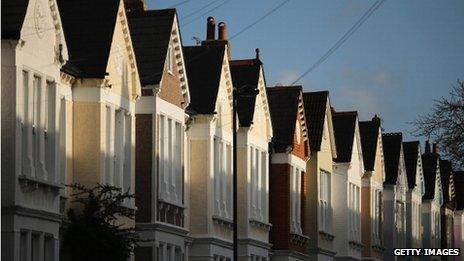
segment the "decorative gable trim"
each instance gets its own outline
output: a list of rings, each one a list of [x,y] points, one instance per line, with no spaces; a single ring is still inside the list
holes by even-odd
[[[443,204],[443,200],[444,202],[443,196],[443,192],[441,180],[441,176],[439,164],[439,158],[437,158],[437,164],[435,182],[434,201],[437,201],[441,207]]]
[[[334,132],[332,115],[330,103],[330,100],[327,96],[326,109],[326,116],[324,120],[324,125],[328,123],[328,127],[330,139],[330,143],[332,151],[332,158],[336,159],[337,157],[337,153],[335,140],[335,136]]]
[[[379,127],[379,128],[377,140],[377,146],[380,155],[376,155],[376,157],[379,156],[381,157],[381,168],[382,178],[382,182],[385,182],[386,178],[385,163],[383,148],[382,137],[382,130],[380,126]],[[374,169],[375,167],[375,160],[374,162]]]
[[[258,84],[259,94],[261,96],[262,104],[265,116],[267,129],[268,128],[270,130],[269,133],[272,138],[273,134],[272,123],[270,112],[268,99],[266,89],[266,82],[265,82],[263,66],[261,64],[260,69]]]
[[[126,50],[128,57],[129,57],[130,71],[133,75],[136,80],[135,84],[132,85],[134,89],[132,91],[133,95],[132,99],[137,100],[141,95],[141,91],[140,82],[135,55],[129,30],[128,22],[126,14],[124,5],[124,1],[120,1],[119,9],[118,12],[118,16],[123,33]]]
[[[179,68],[178,73],[180,83],[183,97],[185,104],[186,108],[190,102],[190,96],[187,77],[185,65],[181,39],[179,27],[178,23],[177,14],[175,14],[173,25],[171,33],[171,37],[170,42],[172,41],[173,44],[174,56],[176,60],[176,63]],[[169,47],[168,49],[167,51],[169,51]]]
[[[53,25],[55,33],[55,37],[57,38],[57,41],[54,48],[55,48],[55,62],[56,64],[61,66],[65,64],[68,59],[68,52],[63,30],[60,16],[57,3],[56,4],[56,0],[47,0],[48,2],[48,8],[49,6],[51,16],[53,20]],[[39,1],[41,0],[37,0],[35,1]]]
[[[355,130],[354,136],[356,140],[356,144],[353,144],[353,146],[356,145],[358,150],[358,155],[356,155],[358,160],[359,160],[361,166],[361,170],[364,170],[364,165],[362,148],[360,131],[359,126],[359,120],[357,116],[356,115]],[[361,178],[363,175],[363,171],[360,174]],[[353,161],[353,156],[352,159]],[[354,140],[353,141],[354,143]]]

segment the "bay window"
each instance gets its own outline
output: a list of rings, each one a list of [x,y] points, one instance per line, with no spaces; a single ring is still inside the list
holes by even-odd
[[[302,172],[298,167],[291,166],[290,179],[290,191],[291,217],[291,232],[297,234],[302,234],[301,221],[301,180]]]
[[[225,218],[232,218],[232,148],[230,144],[225,142],[221,139],[215,136],[213,150],[214,170],[214,209],[215,215]]]
[[[165,202],[177,205],[183,205],[183,156],[182,158],[183,152],[184,128],[182,123],[168,117],[167,115],[159,114],[159,155],[158,166],[160,190],[159,198]]]
[[[55,182],[55,170],[56,142],[57,133],[55,123],[56,94],[57,90],[53,80],[45,80],[43,76],[23,69],[22,74],[22,97],[20,112],[21,110],[21,127],[20,131],[21,143],[21,174],[35,178]]]
[[[251,201],[250,206],[250,216],[255,220],[263,222],[267,222],[268,218],[268,210],[267,206],[268,190],[267,180],[268,174],[268,161],[267,152],[252,146],[249,148],[250,152],[250,177],[251,175],[250,186]]]
[[[380,190],[376,189],[373,192],[373,217],[372,222],[373,240],[373,244],[379,246],[381,245],[382,232],[382,228],[381,226],[383,221],[382,220],[382,193]]]
[[[350,182],[348,184],[348,208],[349,216],[348,214],[349,223],[348,221],[349,227],[349,236],[351,241],[360,242],[361,233],[360,224],[360,187]]]
[[[329,233],[331,232],[331,205],[330,201],[331,193],[331,178],[330,173],[323,170],[320,171],[319,184],[319,230]]]

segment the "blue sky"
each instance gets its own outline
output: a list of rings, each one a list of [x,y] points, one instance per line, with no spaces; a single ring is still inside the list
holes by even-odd
[[[387,0],[351,38],[325,62],[300,82],[306,91],[330,90],[332,103],[337,110],[359,110],[361,120],[369,120],[376,112],[383,118],[385,131],[390,132],[402,131],[408,139],[415,139],[407,133],[412,129],[408,122],[412,121],[420,114],[428,112],[432,106],[433,100],[448,95],[451,86],[459,78],[464,80],[464,1],[460,0]],[[314,1],[292,0],[256,26],[232,40],[232,55],[234,59],[254,57],[254,48],[260,48],[268,85],[289,84],[324,54],[361,16],[374,2],[374,0],[342,0],[334,1],[320,0]],[[282,2],[282,0],[217,0],[209,7],[187,18],[182,19],[213,0],[190,0],[178,7],[182,35],[184,45],[195,45],[194,37],[205,38],[206,30],[205,26],[207,16],[214,16],[218,22],[223,21],[227,23],[230,36],[239,31]],[[147,0],[151,9],[167,8],[185,1]],[[211,13],[200,16],[206,11],[224,2],[228,2]],[[185,24],[200,15],[196,21]]]

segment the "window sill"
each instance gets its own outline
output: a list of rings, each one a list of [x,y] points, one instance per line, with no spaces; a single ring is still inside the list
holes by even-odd
[[[232,220],[228,218],[222,217],[215,215],[213,215],[212,218],[214,223],[221,225],[226,226],[232,229],[233,229],[233,220]]]
[[[291,241],[297,244],[297,245],[304,246],[308,243],[309,243],[310,238],[307,236],[300,233],[298,233],[290,232],[290,237]]]
[[[266,230],[269,231],[272,226],[272,224],[265,222],[254,219],[250,219],[249,222],[252,225]]]
[[[376,245],[372,245],[371,248],[376,251],[379,252],[383,252],[387,249],[386,248],[380,245],[374,244]]]
[[[40,187],[44,187],[42,188],[48,189],[58,194],[59,190],[64,188],[65,187],[61,185],[54,182],[50,182],[45,180],[38,179],[36,178],[23,175],[19,175],[21,176],[18,176],[18,181],[19,179],[20,183],[29,188],[33,189],[37,189]]]
[[[173,206],[178,208],[185,209],[186,209],[186,206],[185,205],[171,202],[168,201],[160,198],[158,201],[160,202],[158,203],[162,203],[164,204]]]
[[[364,249],[364,245],[361,243],[357,241],[351,241],[353,240],[349,241],[349,245],[353,248],[358,250],[362,250]]]
[[[323,231],[319,231],[319,233],[322,237],[324,239],[328,241],[333,241],[335,237],[335,236],[327,232]]]

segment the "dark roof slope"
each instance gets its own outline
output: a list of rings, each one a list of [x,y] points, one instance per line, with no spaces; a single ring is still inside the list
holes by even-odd
[[[442,187],[444,204],[448,204],[453,202],[450,202],[454,200],[454,199],[450,197],[450,193],[452,193],[455,191],[450,190],[450,184],[452,184],[453,174],[452,166],[450,161],[446,160],[440,160],[440,172]]]
[[[302,91],[302,86],[280,86],[278,87],[272,87],[266,88],[272,121],[273,131],[273,139],[274,145],[277,150],[285,150],[288,146],[292,145],[295,131],[295,123],[297,116],[299,99]]]
[[[350,162],[353,148],[353,142],[355,133],[355,129],[357,117],[357,112],[353,111],[347,112],[337,112],[333,111],[332,116],[334,129],[335,139],[337,150],[337,158],[333,160],[336,162]]]
[[[80,73],[79,77],[88,78],[104,78],[111,47],[120,0],[57,0],[59,8],[69,54],[69,63],[78,68]]]
[[[454,180],[455,191],[456,195],[456,210],[464,210],[464,171],[455,171],[453,176]]]
[[[409,189],[413,189],[416,185],[416,178],[417,166],[419,154],[420,142],[418,141],[413,141],[409,142],[403,142],[403,147],[405,163]]]
[[[305,110],[305,114],[306,118],[309,123],[309,138],[312,150],[320,151],[321,144],[322,140],[324,127],[324,123],[329,93],[328,91],[322,91],[318,92],[307,92],[303,94]]]
[[[141,79],[142,86],[158,84],[161,80],[165,64],[173,24],[176,11],[175,9],[165,9],[163,10],[135,11],[129,12],[127,14],[129,22],[130,31],[136,57],[139,74]]]
[[[246,85],[250,85],[256,88],[258,87],[259,77],[262,64],[260,60],[256,59],[249,59],[247,60],[233,60],[229,62],[232,76],[232,81],[235,88],[238,89]],[[240,126],[249,127],[251,124],[253,119],[254,111],[256,100],[256,96],[251,97],[238,97],[237,102],[237,108]]]
[[[189,82],[190,100],[189,108],[188,109],[200,114],[210,114],[214,113],[222,69],[225,52],[225,46],[219,46],[207,45],[205,46],[193,46],[183,47],[184,57],[186,64],[187,77]]]
[[[13,39],[17,40],[20,38],[20,34],[25,17],[29,1],[30,0],[2,0],[1,3],[1,35],[2,39]]]
[[[424,173],[425,193],[422,199],[433,199],[435,194],[436,170],[437,171],[439,155],[435,153],[431,152],[427,153],[424,153],[422,156],[423,171]]]
[[[380,133],[380,119],[376,116],[370,121],[360,121],[359,126],[361,139],[362,149],[364,165],[365,170],[370,171],[374,170],[376,154],[378,141],[378,137]]]
[[[401,150],[402,140],[402,133],[387,133],[382,135],[382,139],[384,155],[385,168],[386,176],[384,184],[395,185],[397,181],[398,175],[399,166]]]

